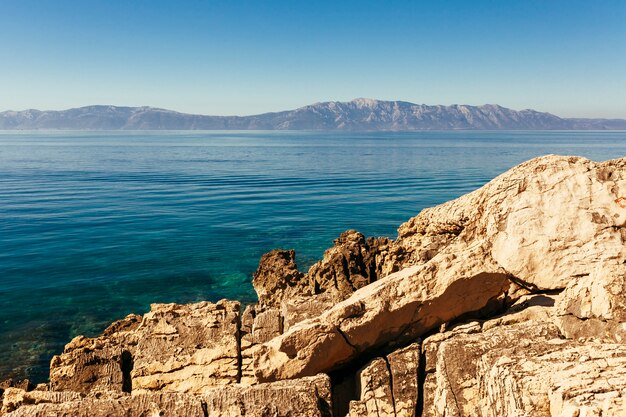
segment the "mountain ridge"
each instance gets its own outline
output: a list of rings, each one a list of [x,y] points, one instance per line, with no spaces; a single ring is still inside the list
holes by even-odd
[[[626,130],[626,119],[562,118],[552,114],[531,109],[515,110],[495,104],[474,105],[433,105],[417,104],[405,101],[387,101],[365,98],[357,98],[348,102],[332,101],[314,103],[296,109],[245,116],[215,116],[183,113],[171,110],[147,106],[136,107],[105,105],[93,105],[64,110],[44,111],[34,109],[0,112],[0,130],[30,130],[47,129],[70,130],[325,130],[372,131],[457,130]]]

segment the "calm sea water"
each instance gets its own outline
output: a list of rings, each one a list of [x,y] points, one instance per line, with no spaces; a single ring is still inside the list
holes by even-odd
[[[343,230],[354,228],[368,235],[395,236],[397,226],[423,209],[474,190],[505,170],[532,157],[549,153],[582,155],[597,160],[626,156],[626,132],[422,132],[418,133],[186,132],[132,133],[0,132],[0,378],[29,376],[39,382],[46,380],[49,361],[76,334],[96,335],[112,321],[132,312],[145,312],[153,302],[187,302],[228,298],[250,302],[256,299],[250,281],[261,254],[274,248],[296,248],[301,270],[311,265]]]

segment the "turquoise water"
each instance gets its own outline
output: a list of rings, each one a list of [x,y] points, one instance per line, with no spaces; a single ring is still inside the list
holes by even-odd
[[[250,302],[256,299],[250,281],[261,255],[273,248],[296,248],[301,270],[313,263],[342,231],[353,227],[369,235],[394,236],[398,225],[425,208],[448,200],[477,188],[509,168],[532,157],[549,153],[583,155],[599,161],[626,155],[626,132],[438,132],[398,133],[222,132],[99,133],[69,132],[0,132],[0,378],[14,376],[46,381],[50,356],[61,351],[64,344],[77,334],[96,335],[110,322],[132,312],[144,313],[152,302],[186,302],[227,298]]]

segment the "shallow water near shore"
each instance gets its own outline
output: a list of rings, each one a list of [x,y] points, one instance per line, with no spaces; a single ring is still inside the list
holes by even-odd
[[[344,229],[356,229],[367,235],[395,237],[397,227],[425,207],[445,202],[475,189],[515,165],[533,157],[549,153],[581,155],[597,161],[626,156],[626,132],[453,132],[371,133],[265,132],[0,132],[0,378],[29,376],[37,382],[46,381],[49,359],[77,334],[97,335],[112,321],[131,313],[144,313],[152,302],[188,302],[229,298],[247,303],[256,300],[250,279],[261,255],[274,248],[295,248],[301,271],[309,267]]]

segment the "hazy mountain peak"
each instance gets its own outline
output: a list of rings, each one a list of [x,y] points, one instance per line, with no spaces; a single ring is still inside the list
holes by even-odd
[[[379,100],[368,98],[356,98],[351,101],[351,103],[353,103],[360,107],[374,107],[379,104]]]
[[[540,130],[561,129],[626,129],[626,120],[584,119],[564,119],[551,114],[528,109],[517,111],[493,103],[479,106],[465,105],[428,105],[399,101],[385,101],[368,98],[357,98],[348,102],[333,101],[317,103],[293,110],[249,116],[205,116],[181,113],[170,110],[146,106],[140,107],[125,107],[109,105],[95,105],[61,111],[41,111],[37,110],[7,111],[0,113],[0,129],[50,129],[95,130],[244,130],[250,129],[267,130],[354,130],[389,131],[472,129]]]

